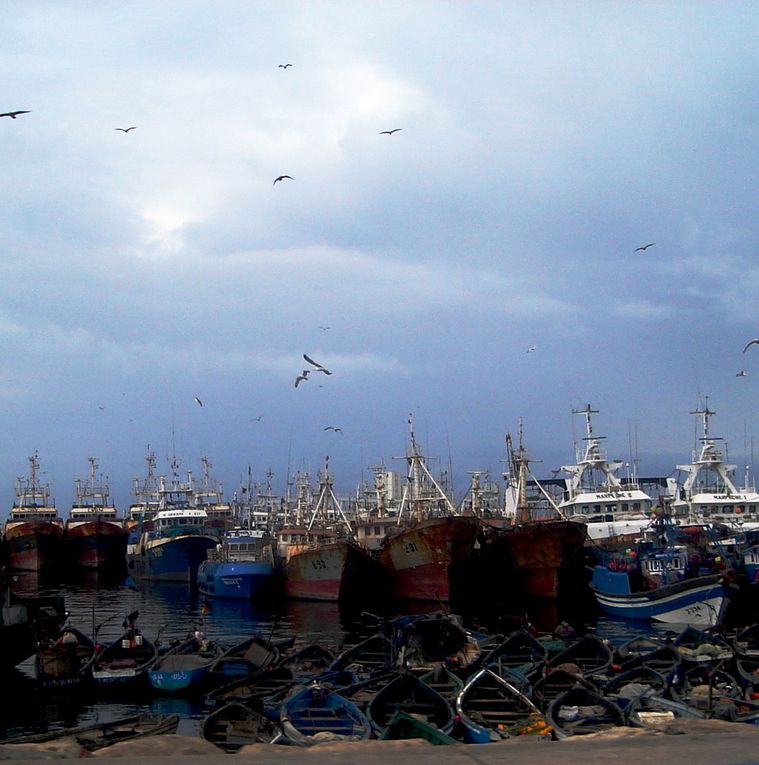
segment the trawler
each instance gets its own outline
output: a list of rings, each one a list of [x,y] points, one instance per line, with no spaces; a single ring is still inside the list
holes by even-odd
[[[708,408],[708,399],[704,407],[690,413],[702,419],[703,430],[698,453],[694,451],[691,463],[676,466],[678,470],[684,472],[685,478],[671,505],[671,510],[675,522],[681,525],[688,524],[706,525],[723,524],[732,530],[750,531],[759,529],[759,495],[749,478],[747,466],[744,487],[737,487],[732,477],[737,469],[737,465],[729,464],[719,443],[722,439],[711,435],[709,431],[710,418],[717,413]]]
[[[64,553],[64,522],[58,515],[54,500],[50,498],[49,485],[40,483],[38,479],[39,461],[37,452],[29,458],[30,472],[28,480],[20,477],[16,480],[16,497],[4,528],[4,535],[9,569],[37,571],[56,565],[62,561]]]
[[[110,501],[108,481],[96,478],[97,462],[96,457],[89,457],[89,476],[87,482],[79,479],[75,482],[75,500],[71,507],[65,527],[65,536],[71,558],[76,566],[88,569],[99,569],[124,565],[126,552],[128,533],[124,519],[118,516],[117,509]]]
[[[381,547],[379,557],[391,577],[392,594],[398,598],[418,601],[449,602],[458,570],[469,563],[480,529],[480,520],[474,515],[465,515],[458,511],[429,470],[415,439],[412,420],[409,419],[409,446],[407,454],[408,473],[395,525]]]
[[[562,466],[561,471],[568,473],[570,477],[565,480],[564,498],[557,506],[567,520],[586,523],[589,540],[599,543],[632,540],[640,535],[643,529],[649,527],[654,500],[641,489],[634,472],[623,480],[617,474],[625,464],[620,460],[609,461],[601,445],[602,437],[594,434],[591,415],[598,413],[588,404],[585,408],[573,410],[573,414],[583,414],[586,423],[585,450],[575,465]]]

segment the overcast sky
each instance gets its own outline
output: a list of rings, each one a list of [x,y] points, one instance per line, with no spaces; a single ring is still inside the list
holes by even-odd
[[[284,2],[58,2],[5,0],[0,8],[0,111],[30,110],[16,119],[0,117],[0,515],[12,505],[15,476],[25,476],[35,450],[63,515],[72,500],[74,479],[87,477],[87,457],[96,456],[120,507],[128,505],[132,478],[143,475],[148,444],[165,474],[172,452],[197,475],[205,454],[230,496],[251,464],[256,481],[270,467],[281,492],[289,470],[317,470],[329,454],[337,489],[348,493],[379,462],[402,471],[409,413],[434,468],[452,470],[462,491],[473,469],[501,473],[505,435],[522,425],[538,476],[573,461],[584,421],[571,411],[590,403],[610,457],[639,461],[642,474],[666,474],[690,459],[697,430],[692,412],[708,397],[714,434],[724,436],[733,461],[752,464],[759,382],[759,346],[741,351],[759,333],[758,172],[759,5],[752,2]],[[294,388],[305,353],[329,368]]]

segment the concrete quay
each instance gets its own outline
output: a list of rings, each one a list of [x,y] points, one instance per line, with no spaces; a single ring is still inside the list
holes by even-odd
[[[542,740],[527,736],[484,745],[455,745],[440,747],[419,741],[324,742],[308,748],[268,745],[251,745],[234,754],[226,754],[201,738],[173,735],[163,735],[122,743],[91,753],[85,752],[73,741],[58,741],[41,744],[0,746],[0,758],[4,763],[25,762],[36,759],[64,759],[84,757],[120,758],[120,765],[145,765],[146,758],[159,765],[218,765],[227,759],[233,765],[269,765],[274,761],[282,765],[385,765],[390,761],[395,765],[439,765],[441,758],[448,765],[545,765],[558,761],[565,765],[646,765],[655,762],[665,765],[759,765],[759,726],[717,721],[690,720],[671,724],[664,732],[627,728],[599,734],[569,738],[562,741]]]

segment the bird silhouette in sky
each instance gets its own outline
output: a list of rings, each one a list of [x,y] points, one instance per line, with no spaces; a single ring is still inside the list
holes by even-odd
[[[744,377],[748,375],[747,371],[743,370],[741,370],[735,374],[738,377]]]
[[[332,426],[328,426],[323,429],[325,431],[331,431],[342,434],[342,429],[338,427]]]
[[[642,251],[646,251],[649,247],[654,246],[655,243],[650,243],[644,246],[641,246],[635,249],[635,252]]]
[[[526,353],[528,353],[532,352],[536,350],[536,346],[534,344],[527,349]]]
[[[194,401],[200,406],[203,407],[203,403],[202,402],[198,397],[194,397]]]
[[[262,420],[263,416],[264,415],[260,415],[257,417],[253,418],[252,417],[250,421],[253,422],[259,422]]]
[[[754,338],[747,343],[743,349],[743,354],[747,351],[749,347],[755,344],[759,344],[759,338]]]
[[[326,331],[330,329],[330,326],[324,325],[320,325],[319,327],[322,331]]]
[[[310,373],[310,370],[304,370],[295,378],[294,387],[297,388],[300,382],[308,380],[308,377]]]
[[[395,129],[382,131],[378,134],[382,135],[384,134],[391,135],[403,129],[401,128],[397,128]]]
[[[332,372],[322,365],[310,358],[304,352],[303,358],[310,364],[316,368],[316,370],[324,373],[328,375],[332,375]]]
[[[120,131],[127,133],[132,130],[136,129],[137,126],[130,126],[132,127],[124,128],[116,128],[113,130]]]
[[[286,64],[282,64],[278,65],[278,68],[282,68],[285,69],[289,67],[293,67],[292,66],[291,62]]]
[[[294,180],[291,176],[287,175],[280,175],[273,181],[273,185],[286,179]]]
[[[18,115],[29,113],[31,112],[27,110],[18,110],[0,114],[0,117],[9,117],[13,119],[16,119]]]

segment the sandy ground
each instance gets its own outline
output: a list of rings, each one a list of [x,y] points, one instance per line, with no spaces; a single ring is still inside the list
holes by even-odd
[[[144,765],[145,758],[160,758],[162,765],[218,765],[220,760],[228,759],[238,765],[271,763],[276,757],[277,763],[304,763],[312,765],[385,765],[390,761],[397,765],[438,765],[442,756],[448,765],[547,765],[553,761],[565,765],[718,765],[759,765],[759,726],[715,721],[688,721],[675,723],[664,733],[625,728],[612,732],[553,741],[522,737],[491,744],[437,747],[421,741],[374,741],[355,743],[324,743],[308,748],[265,745],[248,746],[236,754],[227,754],[199,738],[173,735],[164,735],[115,745],[91,754],[82,751],[74,741],[60,741],[41,744],[0,746],[0,760],[10,763],[42,758],[51,759],[89,757],[122,759],[120,765]]]

